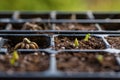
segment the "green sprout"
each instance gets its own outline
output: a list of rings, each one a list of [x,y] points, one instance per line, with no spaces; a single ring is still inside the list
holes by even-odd
[[[78,39],[76,38],[75,37],[74,46],[76,47],[80,46],[79,45]]]
[[[103,55],[99,55],[101,54],[97,55],[97,57],[96,57],[99,62],[102,62],[103,60]]]
[[[89,39],[91,35],[89,33],[87,34],[86,35],[84,39],[84,41],[88,41],[88,39]]]
[[[10,63],[11,65],[15,65],[16,61],[19,59],[19,56],[17,51],[14,51],[12,54],[12,58],[10,59]]]

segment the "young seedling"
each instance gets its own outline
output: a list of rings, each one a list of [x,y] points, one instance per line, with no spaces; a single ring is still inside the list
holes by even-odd
[[[101,54],[97,55],[96,59],[97,57],[97,59],[100,63],[103,62],[103,55],[99,55]]]
[[[16,45],[14,49],[16,50],[17,49],[38,49],[39,48],[37,44],[35,42],[31,42],[28,38],[24,38],[23,41],[17,44]]]
[[[12,58],[10,59],[10,63],[11,65],[15,65],[16,62],[19,58],[18,52],[15,50],[12,54]]]
[[[90,34],[86,34],[86,37],[85,35],[84,41],[88,41],[90,37]]]
[[[77,38],[75,38],[74,45],[76,48],[79,46],[79,43]]]

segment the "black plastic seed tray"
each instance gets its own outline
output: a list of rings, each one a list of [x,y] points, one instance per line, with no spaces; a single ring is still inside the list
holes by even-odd
[[[111,13],[107,13],[103,12],[105,13],[93,13],[93,14],[95,17],[95,19],[120,19],[120,17],[119,13],[117,13],[111,12],[113,13],[109,12]]]
[[[80,33],[84,32],[91,33],[101,33],[108,34],[106,33],[110,34],[113,33],[111,34],[115,33],[115,34],[119,33],[119,29],[120,31],[119,27],[120,23],[118,20],[116,23],[116,20],[111,20],[111,22],[108,21],[104,22],[104,20],[78,20],[76,21],[72,20],[74,21],[68,20],[63,20],[49,21],[46,20],[42,21],[25,21],[21,22],[17,21],[9,22],[3,22],[5,21],[0,22],[0,32],[1,34],[6,33],[30,33],[28,32],[32,33],[36,33],[34,32],[39,33]],[[33,24],[38,26],[41,29],[36,30],[24,29],[24,27],[27,22],[34,22]],[[10,21],[12,21],[11,19]]]
[[[84,12],[59,12],[55,11],[49,12],[22,12],[16,11],[14,12],[0,12],[0,67],[0,78],[34,78],[71,78],[92,79],[100,78],[105,79],[120,79],[120,46],[119,48],[120,42],[120,35],[119,28],[120,22],[119,17],[120,19],[120,13],[118,12],[90,12],[92,11]],[[38,44],[39,48],[37,49],[30,49],[27,47],[29,49],[17,49],[18,52],[20,56],[20,60],[16,67],[11,66],[9,62],[10,57],[12,52],[14,51],[14,47],[19,43],[24,41],[24,38],[28,38],[29,40]],[[31,25],[36,26],[38,26],[38,31],[35,27],[35,29],[25,29],[27,23],[31,28]],[[88,42],[84,41],[85,36],[89,33],[92,34]],[[79,47],[75,47],[74,45],[74,41],[76,38],[78,39]],[[100,62],[97,58],[97,57],[102,55],[104,61]],[[3,63],[8,63],[6,64]]]
[[[119,12],[110,13],[108,12],[90,12],[92,11],[84,12],[58,12],[54,11],[50,12],[22,12],[16,11],[14,12],[1,12],[0,15],[1,15],[0,22],[0,32],[1,34],[10,33],[10,34],[13,33],[21,34],[22,33],[32,33],[30,34],[37,33],[64,33],[80,33],[87,32],[91,33],[110,34],[118,34],[120,29],[119,28],[120,23],[119,16]],[[39,29],[33,30],[29,29],[25,29],[23,28],[25,23],[28,23],[26,22],[32,23],[36,25],[38,25]]]
[[[22,39],[26,37],[27,38],[37,43],[39,47],[39,49],[20,49],[16,50],[18,51],[20,55],[24,55],[22,58],[26,60],[25,55],[28,56],[28,62],[30,57],[29,55],[30,53],[33,57],[32,58],[37,60],[38,58],[35,56],[41,54],[43,57],[41,57],[40,58],[40,62],[43,58],[44,61],[38,64],[39,66],[36,67],[42,66],[40,68],[40,70],[30,71],[28,70],[32,67],[28,66],[27,69],[25,65],[25,70],[27,71],[22,72],[21,70],[17,69],[13,70],[12,68],[13,72],[10,70],[0,72],[0,77],[5,78],[5,77],[10,78],[20,77],[23,78],[78,78],[91,79],[100,78],[105,79],[103,78],[109,79],[107,78],[114,79],[119,79],[120,77],[120,52],[119,47],[120,41],[119,43],[120,35],[118,34],[91,34],[91,39],[89,39],[90,42],[92,38],[96,38],[98,39],[94,41],[98,41],[100,40],[103,42],[101,44],[94,42],[93,43],[98,45],[92,49],[86,47],[90,47],[94,46],[94,45],[87,43],[86,44],[90,45],[85,47],[83,46],[82,47],[85,49],[79,48],[74,48],[74,47],[70,49],[65,47],[67,44],[68,43],[63,44],[65,42],[70,42],[73,44],[75,43],[70,41],[74,40],[76,38],[80,41],[82,41],[84,38],[86,34],[87,33],[82,34],[38,34],[0,34],[1,39],[0,37],[1,48],[0,53],[2,53],[0,56],[0,65],[2,59],[4,62],[3,54],[7,54],[7,55],[12,52],[12,47],[13,47],[18,43],[22,41]],[[102,63],[100,64],[96,58],[97,55],[103,55],[106,63]],[[61,46],[65,48],[56,49],[57,46],[62,44],[64,46]],[[103,47],[104,46],[101,50],[99,46],[103,43]],[[11,47],[5,47],[5,45],[9,45]],[[111,38],[112,40],[114,44],[111,44]],[[57,40],[60,43],[58,44],[57,45]],[[63,39],[64,37],[68,39]],[[84,45],[84,41],[83,40],[83,45]],[[2,64],[1,67],[0,69],[2,69]],[[58,38],[59,36],[59,39],[55,39]],[[70,40],[67,40],[69,39],[70,37]],[[31,58],[30,61],[32,61]],[[46,64],[47,66],[47,67],[45,66]],[[46,57],[43,56],[48,56]]]
[[[24,10],[24,12],[18,11],[13,12],[9,11],[3,11],[1,13],[0,11],[0,16],[1,20],[2,18],[17,19],[32,19],[36,18],[47,19],[69,19],[73,18],[74,20],[74,18],[79,19],[88,19],[89,18],[88,15],[92,13],[96,20],[97,19],[120,19],[120,13],[118,12],[94,12],[90,11],[86,12],[60,12],[56,11],[48,12],[38,12],[40,11],[33,12],[29,11],[25,12]]]
[[[87,19],[87,14],[84,12],[78,12],[80,13],[74,12],[68,12],[70,13],[66,12],[62,13],[63,12],[58,12],[54,11],[50,12],[32,12],[26,11],[28,12],[22,12],[17,11],[13,12],[1,12],[0,14],[0,18],[3,19],[75,19],[73,18],[80,19]]]

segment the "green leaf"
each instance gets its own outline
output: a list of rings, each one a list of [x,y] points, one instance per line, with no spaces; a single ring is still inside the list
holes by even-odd
[[[98,55],[97,58],[98,61],[101,62],[103,61],[103,55]]]
[[[79,45],[78,39],[76,38],[75,37],[74,46],[76,47],[80,46]]]
[[[16,50],[12,53],[12,58],[10,59],[10,63],[11,65],[15,65],[15,63],[19,58],[19,56]]]
[[[20,59],[19,58],[18,52],[15,50],[12,55],[12,58],[16,60]]]
[[[84,39],[84,41],[88,41],[91,35],[89,33],[87,34],[86,35]]]
[[[12,58],[10,60],[10,64],[13,65],[15,64],[16,60]]]

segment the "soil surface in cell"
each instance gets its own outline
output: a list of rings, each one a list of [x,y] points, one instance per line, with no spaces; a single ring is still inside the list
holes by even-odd
[[[55,30],[97,30],[95,26],[94,25],[94,24],[87,25],[77,24],[58,24],[55,26]]]
[[[9,73],[19,71],[17,72],[22,72],[37,71],[44,71],[48,69],[49,65],[49,58],[48,54],[46,54],[42,52],[41,53],[37,53],[25,54],[21,54],[23,53],[19,54],[19,59],[15,61],[17,62],[14,63],[14,65],[10,63],[10,58],[11,60],[12,56],[11,54],[7,55],[0,55],[0,71],[4,71]]]
[[[119,27],[120,25],[119,23],[114,24],[110,23],[112,24],[100,24],[100,25],[102,29],[102,30],[106,30],[115,31],[119,31],[120,29]]]
[[[115,55],[104,53],[106,54],[96,53],[74,53],[76,52],[72,53],[62,52],[64,53],[60,53],[56,55],[57,62],[57,66],[58,70],[66,72],[118,72],[120,71],[120,67],[119,67],[117,62],[114,56]],[[102,59],[103,60],[101,60],[97,58],[100,54],[101,55],[103,56]]]
[[[113,48],[120,49],[120,37],[106,37],[106,38],[108,42],[111,46]]]
[[[60,37],[55,37],[55,48],[56,50],[63,49],[105,49],[105,45],[103,41],[102,40],[102,39],[95,37],[90,37],[88,41],[84,41],[84,37],[76,37],[78,40],[79,46],[77,47],[74,46],[75,37],[69,36],[71,37],[67,37],[59,36]]]
[[[6,29],[11,30],[49,30],[50,29],[50,25],[44,24],[42,24],[32,23],[27,22],[23,24],[9,24],[6,28]]]

